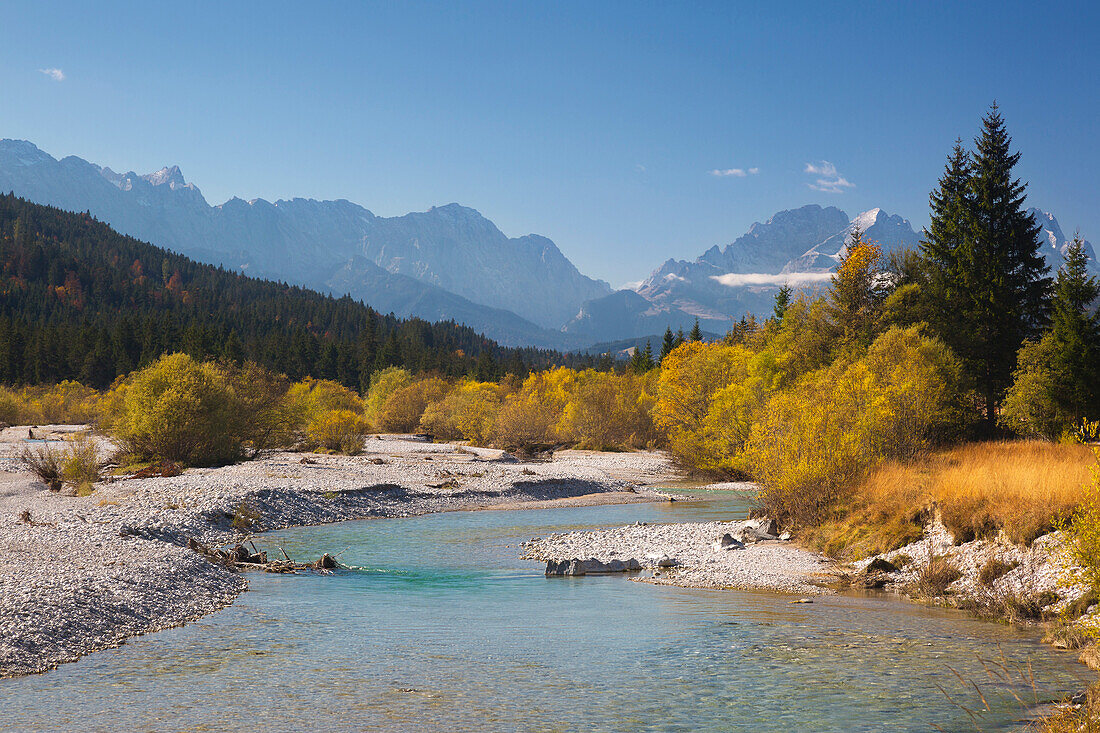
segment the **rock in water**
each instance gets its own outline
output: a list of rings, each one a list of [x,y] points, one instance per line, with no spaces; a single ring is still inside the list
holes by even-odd
[[[595,558],[582,559],[574,558],[559,560],[548,560],[545,572],[546,576],[582,576],[588,574],[597,574],[641,571],[642,565],[635,559],[621,560],[615,559],[605,563]]]

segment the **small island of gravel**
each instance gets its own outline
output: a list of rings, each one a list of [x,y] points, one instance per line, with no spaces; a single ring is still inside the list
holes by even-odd
[[[793,546],[789,541],[770,538],[758,519],[739,522],[701,522],[666,524],[638,524],[602,530],[559,533],[524,543],[524,558],[555,563],[593,559],[603,564],[633,560],[646,570],[635,579],[651,583],[696,588],[733,589],[755,589],[802,594],[817,594],[828,592],[820,583],[828,577],[832,566],[824,556]],[[722,538],[728,536],[723,547]]]

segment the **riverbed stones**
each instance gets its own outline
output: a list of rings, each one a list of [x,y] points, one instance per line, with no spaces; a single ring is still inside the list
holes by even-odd
[[[757,542],[735,552],[715,549],[721,536],[728,533],[735,539],[746,523],[738,522],[695,522],[641,526],[635,524],[592,531],[576,531],[552,534],[523,544],[524,558],[543,561],[580,557],[594,557],[604,561],[617,557],[638,557],[646,567],[656,571],[638,578],[643,581],[688,587],[766,589],[795,593],[804,596],[827,592],[820,586],[830,567],[828,561],[820,555],[777,541]],[[661,558],[675,559],[675,564],[668,569],[657,566]]]
[[[365,518],[405,516],[455,509],[470,509],[579,496],[665,483],[678,475],[666,454],[649,451],[621,454],[560,451],[552,461],[538,464],[537,481],[523,471],[524,465],[493,461],[500,451],[391,438],[366,441],[362,456],[309,455],[276,452],[230,467],[190,469],[177,476],[153,476],[98,484],[92,497],[67,496],[45,490],[15,460],[26,439],[26,426],[0,431],[0,677],[39,672],[95,650],[113,646],[134,635],[185,623],[229,604],[247,585],[244,577],[188,548],[189,538],[209,547],[233,546],[244,539],[231,522],[243,504],[260,515],[252,531]],[[425,489],[425,484],[439,481],[444,470],[462,477],[459,491]],[[572,553],[568,557],[610,559],[591,553]],[[105,453],[117,446],[102,445]],[[30,522],[19,521],[25,511]],[[424,463],[426,454],[437,460]]]
[[[713,546],[715,551],[720,551],[744,549],[745,544],[734,538],[729,532],[725,533],[720,533],[716,541]]]
[[[548,560],[545,572],[546,576],[581,576],[591,574],[605,574],[640,571],[643,566],[634,558],[625,560],[613,559],[605,563],[595,558],[582,559],[578,558],[560,560]]]

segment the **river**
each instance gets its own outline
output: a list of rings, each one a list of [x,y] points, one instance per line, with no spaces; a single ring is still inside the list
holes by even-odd
[[[632,523],[742,518],[748,501],[743,493],[711,493],[704,501],[508,511],[456,512],[410,518],[360,521],[268,533],[258,544],[272,551],[279,545],[297,560],[340,551],[340,561],[356,568],[330,576],[250,574],[250,588],[231,607],[187,626],[141,637],[42,675],[0,681],[0,729],[107,731],[364,731],[515,731],[879,731],[976,730],[963,705],[973,710],[981,730],[1008,730],[1026,702],[1075,688],[1085,673],[1070,657],[1038,644],[1035,634],[969,618],[962,613],[923,607],[880,594],[826,596],[810,604],[792,604],[790,596],[760,592],[692,590],[634,582],[623,576],[545,578],[538,564],[519,559],[521,540],[555,531]],[[978,684],[989,711],[970,682]]]

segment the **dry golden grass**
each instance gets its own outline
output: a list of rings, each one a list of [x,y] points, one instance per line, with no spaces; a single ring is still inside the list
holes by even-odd
[[[1012,542],[1027,544],[1069,518],[1081,495],[1095,461],[1087,446],[1053,444],[1041,441],[977,442],[923,456],[908,463],[890,461],[872,470],[850,493],[839,518],[807,532],[807,540],[829,554],[846,559],[864,558],[920,539],[923,522],[934,508],[938,508],[943,521],[959,542],[991,536],[1002,530]]]
[[[1010,541],[1026,544],[1052,529],[1068,518],[1081,498],[1094,461],[1091,451],[1086,446],[1052,444],[1039,441],[1017,441],[969,444],[934,456],[931,460],[933,466],[931,492],[940,509],[945,524],[960,542],[988,535],[1002,528]]]

